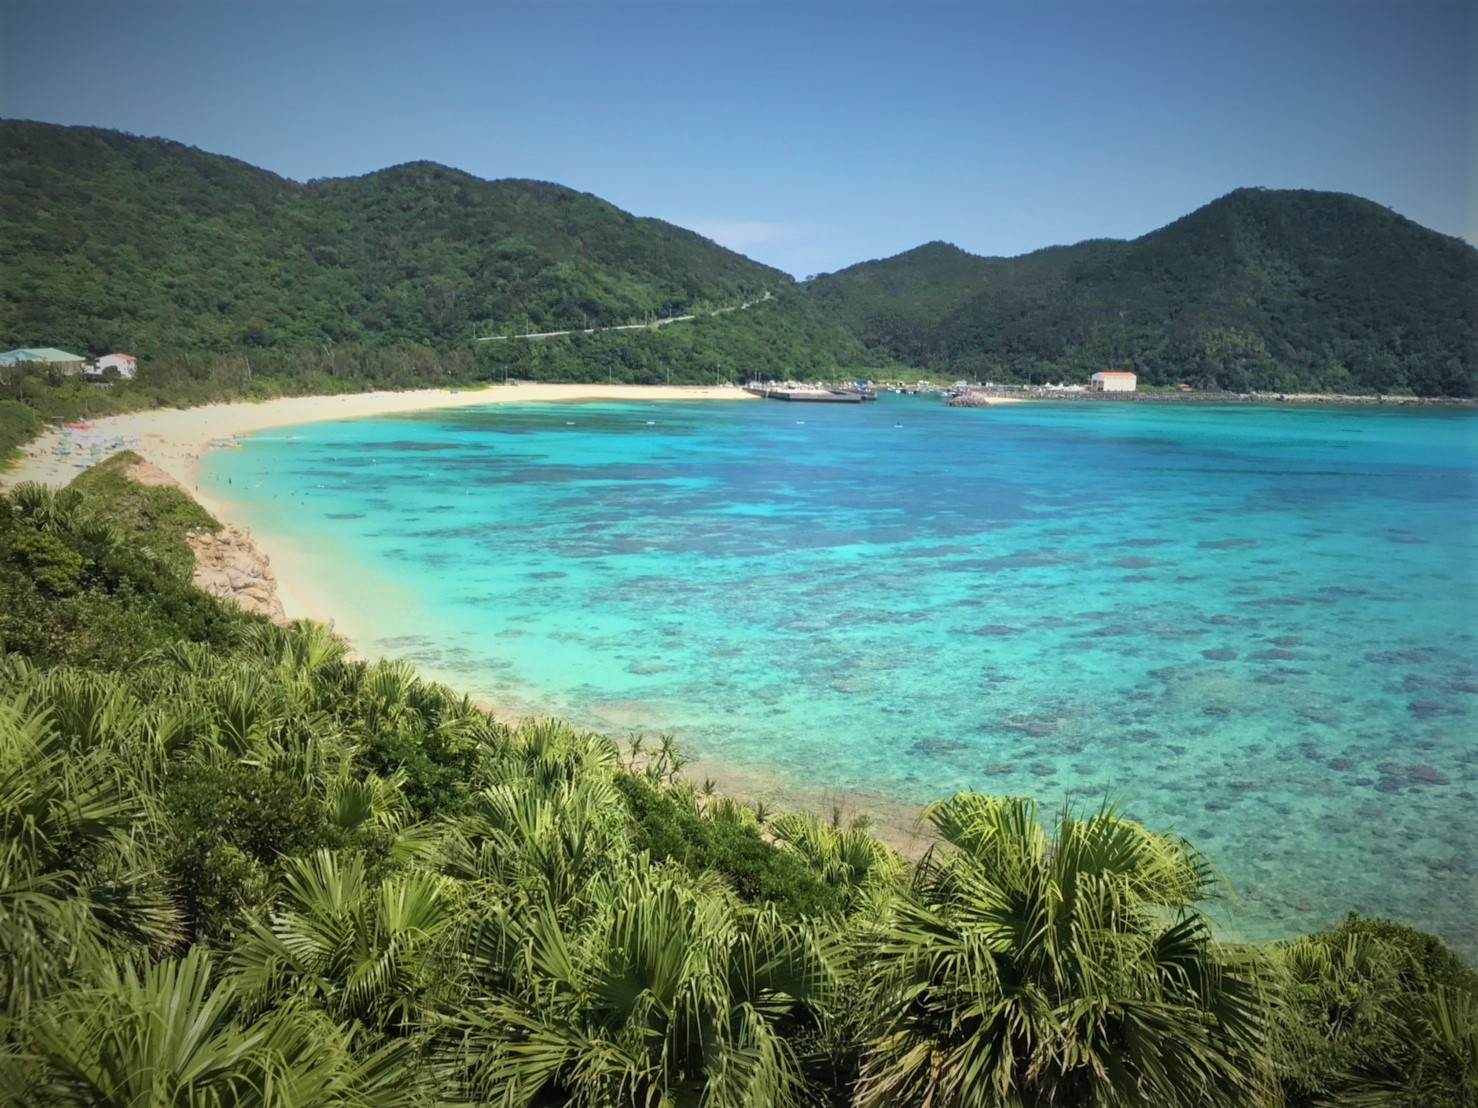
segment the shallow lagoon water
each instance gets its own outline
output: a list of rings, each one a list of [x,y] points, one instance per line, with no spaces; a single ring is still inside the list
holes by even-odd
[[[309,552],[342,620],[366,649],[401,656],[503,707],[548,712],[608,730],[670,730],[703,759],[777,772],[792,781],[922,802],[964,787],[1093,805],[1109,797],[1149,824],[1184,834],[1214,857],[1236,893],[1217,913],[1235,934],[1262,939],[1319,927],[1353,910],[1411,920],[1478,954],[1478,412],[1464,410],[1044,404],[951,411],[933,400],[887,396],[877,404],[837,407],[752,402],[501,406],[290,428],[208,457],[201,480],[254,527]]]

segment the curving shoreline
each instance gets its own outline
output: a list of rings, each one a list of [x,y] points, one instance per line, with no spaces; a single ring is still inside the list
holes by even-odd
[[[257,533],[246,527],[238,507],[199,488],[196,468],[212,441],[306,423],[493,404],[607,400],[756,400],[740,388],[528,384],[471,390],[426,390],[285,398],[262,402],[240,402],[132,413],[95,420],[89,425],[98,438],[121,439],[152,468],[150,483],[175,483],[224,525],[223,539],[213,543],[211,553],[223,555],[197,571],[196,585],[219,597],[251,608],[251,599],[226,581],[228,558],[214,547],[224,546],[272,576],[269,618],[288,619],[306,618],[337,627],[353,647],[362,648],[364,635],[323,582],[321,560],[294,545],[289,536]],[[723,794],[759,799],[783,809],[809,811],[824,819],[839,811],[845,819],[864,814],[872,823],[873,833],[905,856],[918,858],[934,839],[920,826],[922,807],[874,794],[798,785],[773,772],[701,759],[689,765],[685,775],[698,782],[709,776]],[[63,435],[53,430],[27,445],[24,456],[0,472],[0,489],[29,480],[62,487],[81,471],[76,464],[51,452]],[[481,703],[497,717],[514,721],[522,715],[491,703]],[[456,685],[455,677],[426,670],[427,677]]]
[[[431,389],[281,398],[261,402],[240,401],[182,409],[156,409],[97,419],[88,424],[88,436],[98,441],[118,441],[168,476],[222,523],[231,528],[243,522],[230,505],[202,491],[197,480],[197,465],[212,443],[267,430],[316,422],[496,404],[566,402],[596,400],[755,400],[737,386],[646,386],[583,384],[492,385],[477,389]],[[287,619],[308,618],[330,623],[332,611],[313,586],[313,574],[304,571],[302,555],[283,542],[252,538],[256,546],[278,570],[277,595]],[[29,480],[60,488],[85,467],[52,452],[66,437],[54,429],[27,444],[21,457],[0,472],[0,490]]]

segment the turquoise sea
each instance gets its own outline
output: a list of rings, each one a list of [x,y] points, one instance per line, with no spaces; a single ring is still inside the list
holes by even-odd
[[[770,772],[805,786],[860,790],[921,803],[964,787],[1095,807],[1107,797],[1150,825],[1183,833],[1215,858],[1235,893],[1218,914],[1234,934],[1261,939],[1319,927],[1353,910],[1411,920],[1478,954],[1478,411],[1445,409],[1299,408],[1050,403],[952,411],[935,399],[890,396],[862,406],[679,402],[495,406],[284,429],[208,457],[201,483],[257,531],[297,548],[333,599],[333,612],[363,650],[403,657],[506,709],[550,712],[615,732],[669,730],[704,760]]]

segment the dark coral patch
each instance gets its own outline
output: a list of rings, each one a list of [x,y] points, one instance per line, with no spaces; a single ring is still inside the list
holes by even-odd
[[[1416,664],[1428,659],[1437,652],[1435,648],[1429,647],[1416,647],[1400,650],[1366,653],[1364,657],[1366,661],[1379,664]]]
[[[1413,782],[1422,785],[1444,785],[1448,783],[1448,777],[1431,766],[1423,765],[1415,765],[1408,768],[1408,775]]]
[[[967,744],[959,741],[932,737],[917,740],[911,747],[915,752],[929,756],[937,756],[960,752],[967,749]]]
[[[1409,713],[1420,718],[1428,718],[1448,714],[1453,711],[1449,706],[1433,701],[1411,701],[1407,706]]]

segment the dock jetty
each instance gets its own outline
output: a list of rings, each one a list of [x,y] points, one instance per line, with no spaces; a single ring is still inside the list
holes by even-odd
[[[760,398],[796,402],[827,403],[860,403],[865,400],[877,400],[876,390],[867,385],[856,385],[841,387],[832,387],[786,382],[782,384],[751,382],[745,386],[745,391]]]

